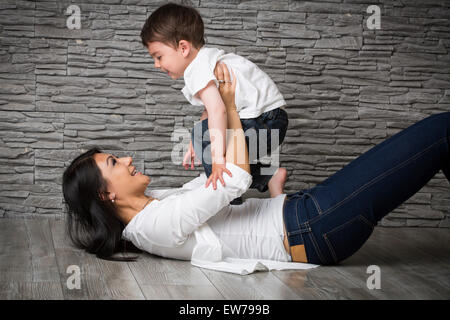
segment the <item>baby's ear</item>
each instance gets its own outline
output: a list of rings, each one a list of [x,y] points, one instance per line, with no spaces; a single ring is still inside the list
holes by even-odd
[[[184,40],[180,40],[179,42],[179,46],[178,47],[182,54],[185,59],[189,54],[191,50],[192,46],[192,44],[188,41]]]

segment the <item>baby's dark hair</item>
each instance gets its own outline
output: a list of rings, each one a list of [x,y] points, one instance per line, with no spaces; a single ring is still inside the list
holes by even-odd
[[[179,40],[185,40],[190,42],[196,49],[200,49],[205,44],[204,35],[204,25],[201,17],[197,10],[191,7],[173,3],[169,3],[160,7],[152,13],[146,21],[141,31],[142,44],[147,47],[150,42],[158,41],[175,48],[178,48]]]

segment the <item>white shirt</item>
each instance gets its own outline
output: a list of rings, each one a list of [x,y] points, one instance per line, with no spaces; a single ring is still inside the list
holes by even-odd
[[[272,79],[256,65],[244,57],[231,53],[226,54],[223,50],[215,48],[202,47],[195,58],[188,66],[184,72],[184,76],[185,86],[182,91],[186,98],[192,105],[203,106],[203,102],[195,96],[200,90],[206,87],[212,79],[218,87],[218,82],[214,75],[214,69],[218,61],[224,62],[227,66],[233,70],[237,78],[235,98],[236,108],[241,119],[255,118],[263,113],[286,105],[285,100]]]
[[[191,261],[194,266],[245,275],[258,270],[309,269],[317,265],[291,262],[290,255],[283,249],[283,232],[282,209],[285,194],[272,199],[247,199],[241,206],[230,206],[229,202],[244,193],[252,182],[251,175],[234,164],[227,163],[226,167],[232,172],[232,178],[224,173],[225,188],[218,182],[216,191],[210,186],[205,188],[206,177],[204,173],[179,188],[151,191],[150,196],[157,198],[150,203],[131,220],[123,231],[123,237],[142,250],[164,257]]]

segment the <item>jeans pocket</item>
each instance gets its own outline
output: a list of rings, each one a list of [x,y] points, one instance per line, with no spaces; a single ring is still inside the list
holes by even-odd
[[[349,257],[359,250],[373,232],[374,226],[369,220],[362,215],[358,215],[352,219],[324,234],[322,234],[333,258],[335,263],[337,263]]]

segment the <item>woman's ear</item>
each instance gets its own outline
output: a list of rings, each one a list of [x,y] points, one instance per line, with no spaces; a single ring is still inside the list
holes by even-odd
[[[101,192],[100,194],[99,192],[100,199],[103,201],[110,201],[114,202],[115,200],[115,193],[105,192]]]

